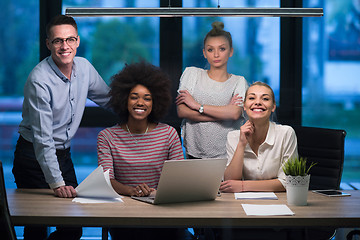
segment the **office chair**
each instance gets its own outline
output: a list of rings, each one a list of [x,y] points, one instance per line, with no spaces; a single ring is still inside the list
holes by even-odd
[[[317,164],[311,168],[309,172],[311,176],[309,188],[310,190],[325,189],[339,189],[342,175],[344,159],[344,143],[346,134],[345,130],[328,129],[312,127],[294,126],[294,129],[296,133],[298,144],[298,150],[299,156],[306,157],[308,167],[313,162]]]
[[[317,164],[310,169],[309,174],[311,175],[309,187],[309,190],[328,189],[339,189],[342,175],[344,160],[344,146],[346,131],[344,130],[329,129],[312,127],[294,126],[294,129],[296,133],[298,144],[298,152],[299,156],[307,158],[307,168],[312,162]],[[312,229],[310,228],[305,230],[306,239],[331,239],[336,233],[336,228],[318,228]]]
[[[2,164],[1,160],[0,163],[0,214],[0,227],[1,239],[12,240],[17,240],[14,228],[11,222],[7,199],[6,192],[4,176]]]
[[[360,230],[353,230],[349,232],[346,237],[346,240],[352,240],[354,236],[355,238],[356,234],[358,236],[360,236]]]
[[[307,163],[308,167],[312,162],[317,163],[310,171],[311,176],[309,190],[321,189],[339,189],[341,180],[344,160],[344,142],[346,134],[345,130],[340,130],[319,128],[298,126],[293,126],[297,136],[298,150],[299,155],[307,158]],[[304,228],[282,229],[278,232],[274,231],[271,233],[277,234],[275,238],[269,235],[271,232],[265,229],[252,231],[260,234],[263,232],[264,237],[267,239],[298,239],[313,240],[330,239],[336,234],[336,229],[325,227],[327,228]],[[254,237],[250,239],[259,239]],[[282,234],[286,236],[281,236]]]

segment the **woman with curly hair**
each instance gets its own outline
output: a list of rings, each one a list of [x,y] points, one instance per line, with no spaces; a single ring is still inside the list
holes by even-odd
[[[103,166],[104,171],[110,169],[111,184],[116,192],[123,195],[134,196],[148,196],[157,186],[164,161],[168,159],[183,159],[183,154],[179,137],[175,129],[167,124],[158,122],[166,113],[171,102],[170,85],[170,81],[167,75],[161,71],[161,69],[145,62],[141,62],[133,64],[126,65],[122,71],[112,77],[110,96],[110,102],[115,112],[120,116],[120,123],[112,127],[103,130],[99,133],[97,142],[98,160],[98,164]]]
[[[109,169],[111,185],[118,194],[130,196],[149,196],[157,187],[164,161],[168,159],[184,159],[179,136],[174,128],[159,121],[166,113],[171,102],[170,81],[167,75],[159,68],[144,62],[125,65],[123,70],[112,77],[110,96],[110,103],[114,110],[120,117],[119,124],[103,130],[99,133],[97,142],[98,164],[102,166],[105,171]],[[170,239],[183,239],[185,229],[160,228],[156,229],[148,228],[135,229],[131,228],[111,228],[110,233],[113,239]]]

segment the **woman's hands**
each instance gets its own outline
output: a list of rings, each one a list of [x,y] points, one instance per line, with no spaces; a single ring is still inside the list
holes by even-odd
[[[181,90],[180,89],[179,94],[176,98],[176,104],[178,105],[183,104],[187,105],[190,109],[194,110],[198,110],[200,107],[202,105],[195,101],[191,94],[186,90]],[[237,94],[232,97],[230,102],[229,105],[242,106],[243,106],[243,98]]]
[[[180,89],[179,94],[176,98],[176,104],[178,105],[183,104],[187,105],[190,109],[194,110],[198,110],[200,108],[201,104],[200,104],[194,100],[194,99],[191,95],[187,90],[181,90]]]
[[[135,196],[140,197],[149,196],[151,192],[152,192],[156,189],[152,188],[150,188],[147,184],[143,183],[135,187],[131,186],[128,186],[128,193],[127,195],[131,196]]]
[[[251,137],[255,131],[255,127],[253,123],[248,120],[245,124],[240,127],[240,131],[239,144],[243,145],[245,147]]]
[[[155,189],[154,188],[150,188],[147,184],[143,183],[136,186],[136,187],[128,185],[123,184],[118,181],[115,179],[110,179],[112,186],[117,193],[122,195],[133,196],[141,197],[151,195],[149,194],[155,191]]]
[[[239,94],[236,94],[231,98],[230,105],[241,106],[243,106],[243,99],[240,95],[239,97]]]
[[[177,109],[178,111],[178,116],[181,118],[185,118],[192,121],[203,122],[207,122],[225,120],[231,120],[236,121],[241,117],[242,109],[240,105],[242,104],[242,97],[239,97],[237,94],[231,98],[230,104],[224,106],[204,105],[204,113],[199,113],[199,109],[201,106],[201,104],[197,102],[187,90],[178,90],[179,95],[176,98]]]
[[[243,191],[243,181],[239,180],[227,180],[223,182],[222,182],[219,189],[222,192],[228,193],[241,192]]]

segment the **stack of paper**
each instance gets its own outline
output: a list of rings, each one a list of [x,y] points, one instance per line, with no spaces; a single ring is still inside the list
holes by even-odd
[[[119,202],[123,202],[121,198],[123,198],[119,194],[115,192],[111,184],[109,174],[109,170],[103,172],[102,166],[97,167],[91,174],[78,185],[75,189],[77,193],[77,197],[72,200],[73,202],[86,203],[98,203]]]
[[[235,193],[235,199],[272,199],[276,200],[278,199],[276,195],[272,192],[241,192],[239,193]]]

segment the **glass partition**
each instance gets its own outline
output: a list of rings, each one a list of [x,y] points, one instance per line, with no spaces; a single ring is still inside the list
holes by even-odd
[[[316,1],[305,1],[304,7],[320,7],[324,8],[324,16],[321,18],[304,18],[303,31],[304,48],[303,49],[303,96],[302,105],[303,125],[328,128],[342,129],[346,130],[347,134],[345,141],[345,160],[342,181],[349,183],[359,181],[360,159],[360,152],[358,148],[360,145],[360,127],[359,123],[360,115],[360,87],[359,83],[360,69],[360,2],[353,0],[345,0],[341,1],[331,0],[328,1],[322,0]]]
[[[0,151],[0,158],[3,163],[5,176],[7,187],[15,187],[14,179],[11,170],[15,145],[18,138],[18,126],[21,120],[21,115],[23,96],[23,87],[28,75],[34,66],[38,63],[39,59],[39,0],[7,0],[0,2],[0,9],[2,9],[0,16],[0,47],[1,52],[0,57]]]
[[[347,131],[345,155],[346,155],[343,181],[358,181],[359,163],[360,154],[356,147],[360,144],[360,128],[358,123],[360,103],[360,90],[356,77],[360,75],[359,12],[359,2],[354,0],[335,1],[317,0],[313,1],[304,1],[304,7],[324,7],[324,18],[304,18],[303,73],[303,106],[302,111],[303,125],[345,129]],[[0,157],[6,167],[12,165],[13,153],[18,135],[17,131],[21,116],[21,108],[23,96],[23,86],[29,73],[39,60],[39,42],[46,39],[39,39],[39,0],[7,0],[0,2],[1,9],[5,9],[0,17],[4,24],[0,28],[0,46],[2,53],[0,59],[0,135],[2,140],[0,144]],[[190,66],[206,67],[202,52],[203,37],[211,29],[211,22],[218,20],[225,22],[225,29],[233,34],[235,53],[229,63],[229,72],[242,75],[251,83],[258,80],[268,82],[275,90],[277,101],[279,101],[280,18],[259,18],[229,17],[223,18],[183,17],[183,68]],[[81,42],[78,55],[89,59],[107,82],[113,74],[120,70],[124,63],[145,59],[159,66],[159,17],[116,18],[112,17],[85,18],[77,17]],[[96,136],[100,128],[81,128],[73,142],[75,165],[96,165]],[[63,0],[63,13],[67,7],[159,7],[159,0],[116,1],[105,0],[101,1],[87,0]],[[198,0],[194,1],[183,0],[183,7],[215,7],[219,4],[223,7],[279,7],[279,1],[255,0],[238,1],[226,0]],[[4,172],[12,177],[11,170]]]
[[[78,29],[81,40],[77,55],[87,58],[94,66],[106,82],[110,83],[111,77],[122,69],[127,62],[127,64],[141,60],[145,60],[150,62],[155,65],[159,66],[159,31],[160,17],[76,17],[75,19],[78,25]],[[102,128],[93,128],[81,127],[72,141],[72,156],[76,170],[79,183],[97,167],[97,152],[96,147],[97,135]],[[63,15],[67,7],[159,7],[159,0],[118,1],[112,0],[94,1],[72,0],[63,0]],[[89,101],[87,106],[97,106]]]
[[[222,21],[224,24],[224,29],[232,34],[234,53],[228,64],[228,71],[231,73],[244,76],[249,84],[256,81],[262,81],[268,83],[273,89],[275,93],[277,102],[279,99],[280,58],[280,18],[274,17],[183,17],[183,68],[190,66],[194,66],[202,68],[208,68],[207,63],[203,56],[203,40],[207,32],[211,30],[211,23],[215,21]],[[244,1],[183,1],[183,7],[216,7],[219,3],[221,7],[279,7],[279,1],[256,1],[252,0]]]

